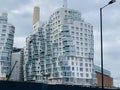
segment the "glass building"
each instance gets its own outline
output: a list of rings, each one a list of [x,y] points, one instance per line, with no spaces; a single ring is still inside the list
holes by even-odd
[[[47,81],[47,83],[52,84],[62,84],[83,85],[90,85],[94,84],[93,76],[95,75],[93,68],[94,64],[93,65],[94,55],[94,43],[93,26],[89,23],[83,20],[79,11],[64,7],[58,9],[52,13],[47,23],[39,22],[39,19],[33,26],[33,33],[26,38],[25,57],[24,70],[25,80],[28,81],[43,82]]]
[[[8,20],[7,13],[3,13],[0,17],[0,79],[6,79],[6,75],[9,73],[11,66],[10,68],[11,64],[11,60],[12,52],[13,42],[14,36],[15,26],[11,25],[13,24],[8,23]]]

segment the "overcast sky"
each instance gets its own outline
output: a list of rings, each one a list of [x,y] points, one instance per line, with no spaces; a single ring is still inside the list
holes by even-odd
[[[16,47],[24,47],[25,45],[25,38],[31,33],[32,29],[32,22],[33,10],[34,6],[40,6],[40,19],[43,21],[47,21],[50,15],[54,10],[63,6],[63,0],[0,0],[0,14],[3,12],[7,12],[9,17],[9,22],[13,24],[16,28],[15,32],[14,45]],[[104,57],[104,67],[109,70],[110,70],[113,78],[114,78],[114,82],[115,86],[120,86],[120,69],[119,71],[120,65],[120,1],[118,0],[117,1],[117,2],[103,9],[103,31]],[[110,1],[108,0],[68,0],[68,7],[73,9],[78,10],[82,13],[82,18],[86,21],[90,23],[94,26],[94,36],[95,54],[95,58],[94,60],[95,64],[100,66],[100,32],[99,9],[105,5]]]

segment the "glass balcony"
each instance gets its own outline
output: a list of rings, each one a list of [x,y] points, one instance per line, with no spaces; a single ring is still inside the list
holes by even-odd
[[[67,38],[69,37],[63,37],[62,39],[63,43],[65,41],[71,41],[72,43],[72,37]]]
[[[75,51],[75,49],[73,45],[72,46],[68,45],[65,45],[64,47],[63,45],[63,49],[66,51]]]
[[[64,51],[63,54],[67,56],[70,56],[68,55],[73,56],[75,55],[75,52],[73,51]]]
[[[63,45],[72,45],[72,42],[68,41],[63,41]]]

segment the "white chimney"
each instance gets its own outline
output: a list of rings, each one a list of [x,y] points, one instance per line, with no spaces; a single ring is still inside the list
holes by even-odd
[[[63,7],[66,8],[67,8],[67,0],[64,0],[63,3]]]

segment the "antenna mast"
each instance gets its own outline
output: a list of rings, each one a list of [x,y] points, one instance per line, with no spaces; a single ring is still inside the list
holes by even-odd
[[[67,0],[63,0],[63,7],[66,8],[67,8]]]

